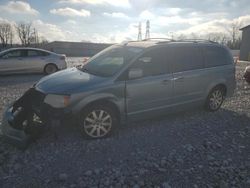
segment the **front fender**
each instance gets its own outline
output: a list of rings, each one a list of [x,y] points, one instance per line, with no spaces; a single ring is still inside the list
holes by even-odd
[[[124,98],[119,98],[112,94],[108,93],[102,93],[98,94],[93,94],[85,97],[75,105],[72,109],[73,114],[79,114],[81,111],[83,109],[88,105],[97,101],[107,101],[112,102],[115,106],[116,104],[117,109],[119,109],[120,114],[124,114],[124,108],[125,110],[124,102]]]

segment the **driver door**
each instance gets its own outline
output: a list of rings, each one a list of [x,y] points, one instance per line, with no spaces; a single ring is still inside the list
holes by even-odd
[[[136,61],[129,70],[142,70],[142,75],[140,78],[132,79],[128,79],[126,82],[126,91],[127,113],[129,119],[142,119],[145,117],[153,116],[159,114],[159,112],[164,111],[171,106],[172,102],[173,94],[173,75],[170,69],[170,55],[169,51],[170,49],[161,47],[152,49],[146,52],[139,58]]]

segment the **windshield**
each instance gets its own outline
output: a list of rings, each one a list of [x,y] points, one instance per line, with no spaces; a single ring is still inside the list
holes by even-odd
[[[137,54],[141,52],[143,50],[142,48],[134,47],[123,46],[119,46],[115,45],[117,46],[112,46],[99,53],[90,59],[86,65],[84,66],[82,70],[92,74],[104,77],[109,77],[115,74]]]

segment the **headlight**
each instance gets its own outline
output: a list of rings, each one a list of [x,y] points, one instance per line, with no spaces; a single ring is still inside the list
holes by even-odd
[[[62,108],[68,106],[70,101],[70,96],[60,95],[49,94],[45,97],[44,101],[45,103],[50,105],[55,108]]]
[[[248,66],[245,68],[245,72],[250,72],[250,66]]]

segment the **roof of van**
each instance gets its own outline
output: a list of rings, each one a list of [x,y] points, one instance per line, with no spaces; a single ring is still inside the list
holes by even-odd
[[[124,45],[129,46],[137,47],[146,48],[153,46],[164,44],[198,44],[196,43],[203,44],[211,44],[220,45],[216,42],[210,41],[209,40],[195,39],[178,40],[162,39],[147,39],[149,40],[135,41],[130,41],[123,43]]]

